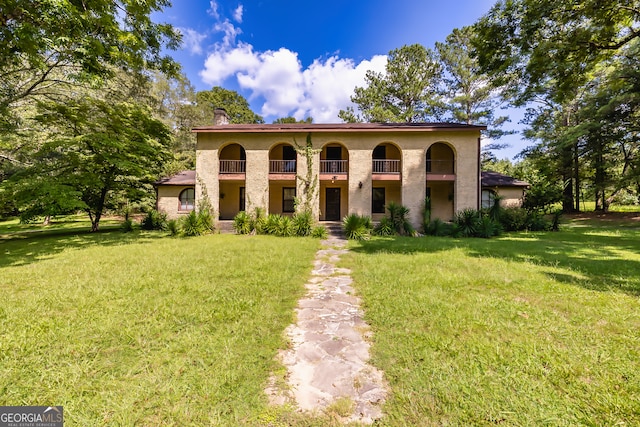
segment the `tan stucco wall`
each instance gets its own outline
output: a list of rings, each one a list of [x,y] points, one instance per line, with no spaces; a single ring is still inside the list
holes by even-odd
[[[244,183],[239,181],[220,181],[219,215],[220,219],[232,219],[240,211],[240,187],[244,187]]]
[[[455,188],[453,182],[429,182],[428,187],[430,188],[431,212],[431,220],[438,219],[445,221],[452,221],[454,214],[454,201],[449,198],[453,195],[455,200]]]
[[[479,131],[441,131],[435,130],[422,132],[321,132],[312,134],[313,147],[319,150],[330,144],[339,144],[343,146],[343,158],[349,158],[349,171],[347,181],[337,181],[333,184],[328,181],[321,181],[316,196],[317,215],[323,220],[324,200],[324,189],[328,186],[339,186],[341,190],[341,216],[351,213],[371,216],[372,162],[373,149],[383,142],[398,147],[402,163],[402,184],[400,202],[410,209],[410,217],[415,226],[419,226],[426,190],[426,151],[433,143],[442,142],[448,145],[455,154],[456,176],[454,193],[453,208],[447,206],[448,212],[452,209],[477,208],[479,195],[478,142]],[[306,133],[227,133],[198,133],[196,174],[200,179],[197,184],[196,197],[202,194],[201,183],[206,186],[214,208],[220,213],[219,192],[217,182],[219,162],[218,149],[232,143],[240,144],[245,149],[247,162],[246,175],[247,211],[259,206],[268,210],[273,201],[269,189],[269,150],[281,143],[293,144],[294,138],[300,145],[306,141]],[[298,177],[305,174],[304,158],[298,157]],[[320,155],[314,155],[314,173],[318,173]],[[298,197],[302,194],[302,181],[297,179]],[[392,158],[393,149],[387,148],[387,158]]]
[[[492,190],[496,191],[499,196],[503,197],[500,202],[502,207],[521,207],[523,202],[524,194],[524,190],[521,188],[510,188],[501,187],[497,188],[493,188]]]
[[[189,211],[179,211],[179,194],[185,189],[194,187],[188,186],[173,186],[161,185],[157,187],[157,210],[166,213],[168,219],[175,219],[181,216],[189,213]]]
[[[390,202],[394,202],[398,204],[402,204],[402,192],[401,183],[398,181],[372,181],[372,188],[385,188],[385,213],[372,213],[372,218],[374,221],[378,221],[389,212],[386,209],[386,207]],[[369,202],[371,205],[372,197],[372,192],[370,192]]]

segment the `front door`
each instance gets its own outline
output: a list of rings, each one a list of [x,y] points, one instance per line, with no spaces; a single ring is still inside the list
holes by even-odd
[[[340,213],[340,188],[326,188],[325,203],[325,219],[328,221],[339,221],[341,216]]]

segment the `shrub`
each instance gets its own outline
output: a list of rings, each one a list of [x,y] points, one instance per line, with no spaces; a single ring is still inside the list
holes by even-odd
[[[313,228],[311,232],[311,236],[315,238],[326,239],[328,236],[328,232],[326,228],[326,227],[320,225],[313,227]]]
[[[132,232],[134,229],[134,225],[133,221],[129,218],[126,218],[121,225],[121,230],[125,233]]]
[[[182,231],[185,236],[198,236],[202,234],[202,231],[199,225],[198,216],[195,210],[192,211],[181,219],[181,227]]]
[[[245,211],[241,211],[233,218],[233,222],[232,226],[237,234],[249,234],[252,230],[251,224],[253,219]]]
[[[383,217],[380,221],[378,225],[374,229],[374,234],[381,236],[387,236],[394,235],[395,233],[392,221],[387,217]]]
[[[538,212],[533,212],[529,214],[527,229],[531,231],[547,231],[551,230],[552,225],[550,221],[542,214]]]
[[[476,235],[479,225],[481,215],[479,211],[471,208],[467,208],[457,212],[454,218],[454,223],[458,225],[460,231],[460,235],[464,237],[472,237]]]
[[[180,231],[180,225],[177,219],[171,219],[166,222],[166,228],[170,235],[171,236],[175,236],[179,235]]]
[[[279,216],[275,233],[276,235],[286,237],[293,236],[295,232],[294,224],[291,218],[286,216]]]
[[[305,211],[301,212],[297,212],[292,219],[294,234],[298,236],[307,236],[311,235],[312,230],[313,226],[313,217],[311,211]]]
[[[351,214],[343,218],[343,225],[345,232],[345,234],[348,239],[359,240],[364,240],[370,237],[372,227],[371,223],[371,219],[368,217],[362,216],[355,214]]]
[[[425,229],[425,234],[436,236],[444,236],[451,235],[451,228],[452,228],[451,224],[446,223],[440,219],[438,217],[429,223],[428,223]]]
[[[203,208],[198,210],[197,215],[198,225],[201,232],[200,234],[207,234],[214,231],[215,227],[214,226],[213,217],[210,210],[205,208]]]
[[[141,222],[141,228],[145,230],[164,230],[166,226],[166,222],[167,214],[163,213],[156,210],[150,210],[146,215]]]
[[[410,211],[407,207],[398,204],[394,202],[390,202],[387,207],[389,214],[389,218],[391,222],[393,228],[397,234],[402,235],[412,235],[415,231],[408,218],[407,217]]]
[[[271,235],[276,235],[278,231],[279,227],[279,223],[281,216],[277,214],[270,214],[264,219],[263,229],[263,233]]]
[[[499,235],[499,224],[490,217],[488,216],[483,216],[477,223],[475,236],[485,238],[489,238],[495,235]]]
[[[525,230],[527,226],[529,213],[525,209],[514,207],[510,207],[502,209],[500,217],[500,222],[502,226],[505,231],[518,231]]]
[[[252,216],[251,215],[250,230],[251,231],[255,230],[256,234],[263,234],[267,216],[266,217],[265,209],[260,207],[256,207]]]

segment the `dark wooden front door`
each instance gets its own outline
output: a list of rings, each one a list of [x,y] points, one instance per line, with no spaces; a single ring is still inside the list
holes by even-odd
[[[325,219],[328,221],[340,221],[340,188],[326,188],[325,207]]]

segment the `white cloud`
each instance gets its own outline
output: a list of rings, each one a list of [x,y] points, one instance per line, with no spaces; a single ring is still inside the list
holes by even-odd
[[[218,6],[217,2],[215,0],[211,0],[210,3],[210,7],[207,11],[208,14],[215,19],[219,19]]]
[[[356,64],[352,59],[343,59],[333,56],[325,60],[317,59],[304,70],[296,53],[284,48],[274,51],[254,52],[252,45],[240,43],[236,48],[225,50],[218,45],[218,49],[209,55],[200,74],[204,82],[211,85],[221,85],[227,78],[234,77],[242,90],[248,92],[250,101],[261,100],[261,115],[277,118],[291,115],[300,120],[308,116],[313,117],[315,123],[332,123],[339,122],[338,114],[340,110],[352,105],[350,98],[355,87],[364,85],[366,71],[371,70],[383,72],[388,58],[383,55],[375,56],[370,60],[366,60]]]
[[[207,36],[206,34],[200,33],[190,28],[178,28],[183,37],[182,40],[183,46],[187,48],[190,53],[194,54],[199,55],[203,53],[202,42]]]
[[[236,22],[241,23],[242,23],[243,15],[243,5],[239,5],[234,11],[233,13],[233,17]]]
[[[216,23],[214,26],[214,30],[219,32],[223,32],[224,34],[221,44],[221,46],[218,46],[217,49],[223,48],[224,49],[228,49],[236,44],[236,37],[243,32],[240,28],[234,26],[229,20],[224,20],[226,21]]]

